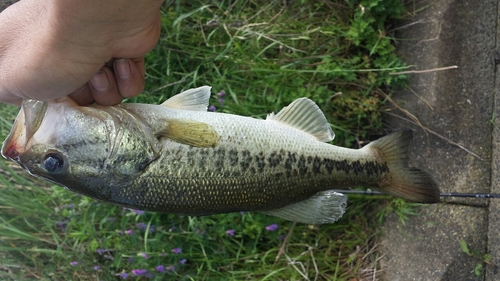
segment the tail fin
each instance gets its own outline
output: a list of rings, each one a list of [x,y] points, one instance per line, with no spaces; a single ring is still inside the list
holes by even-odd
[[[366,148],[375,149],[379,151],[387,164],[389,172],[388,182],[381,185],[379,189],[383,192],[412,201],[423,203],[434,203],[439,202],[440,196],[440,192],[435,181],[429,174],[419,169],[408,166],[408,162],[413,135],[412,130],[407,129],[396,132],[370,143]]]

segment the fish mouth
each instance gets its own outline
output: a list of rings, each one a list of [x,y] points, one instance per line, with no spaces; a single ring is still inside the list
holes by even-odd
[[[20,110],[15,120],[12,128],[8,136],[4,142],[1,151],[3,157],[19,163],[20,156],[26,149],[28,142],[37,131],[41,124],[47,110],[47,102],[43,101],[29,100],[24,100]]]

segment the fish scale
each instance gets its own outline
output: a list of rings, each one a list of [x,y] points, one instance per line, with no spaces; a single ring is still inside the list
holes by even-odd
[[[138,192],[125,191],[113,200],[122,204],[159,211],[173,212],[185,214],[210,213],[222,213],[236,211],[272,210],[286,206],[290,202],[297,202],[308,198],[319,191],[334,187],[341,188],[356,184],[373,186],[388,172],[386,166],[376,162],[375,157],[369,158],[369,153],[357,152],[364,162],[357,160],[349,161],[345,160],[339,161],[327,158],[321,158],[310,153],[300,155],[282,148],[278,151],[254,152],[221,142],[217,148],[196,148],[166,140],[161,146],[165,148],[161,157],[153,162],[134,182],[133,186],[143,186]],[[200,197],[200,202],[178,201],[180,197],[190,199]],[[349,177],[349,172],[356,176],[355,180]],[[333,146],[325,144],[325,150]],[[178,195],[170,197],[173,192]],[[163,188],[169,191],[162,193]],[[246,195],[254,193],[254,197]],[[375,169],[369,167],[380,167]]]
[[[62,185],[73,191],[104,201],[137,209],[188,215],[204,215],[240,211],[259,211],[286,219],[306,223],[333,223],[344,213],[347,196],[330,190],[362,185],[417,202],[430,203],[439,202],[439,190],[430,175],[418,169],[407,166],[412,137],[412,130],[402,130],[375,141],[360,149],[344,148],[325,143],[333,139],[334,133],[319,107],[309,99],[303,98],[296,100],[276,114],[271,114],[264,120],[230,114],[206,112],[211,88],[206,86],[179,93],[160,105],[136,104],[122,104],[115,106],[79,106],[69,98],[48,102],[28,101],[24,103],[11,131],[2,148],[2,155],[17,162],[31,174]]]

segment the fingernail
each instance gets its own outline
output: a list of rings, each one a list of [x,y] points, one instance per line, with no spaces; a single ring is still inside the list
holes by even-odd
[[[119,78],[122,79],[128,79],[131,75],[131,71],[129,61],[126,59],[118,59],[113,63],[115,63],[114,68],[117,73]]]
[[[110,85],[110,84],[109,80],[105,71],[101,70],[95,74],[90,80],[90,82],[95,90],[102,92],[107,91]]]

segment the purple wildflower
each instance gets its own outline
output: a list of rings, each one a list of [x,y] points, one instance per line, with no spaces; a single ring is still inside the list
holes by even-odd
[[[222,91],[218,93],[217,96],[222,98],[223,97],[225,96],[225,91]]]
[[[133,230],[126,230],[125,233],[126,234],[130,235],[134,234]]]
[[[132,273],[136,276],[142,276],[146,274],[147,272],[147,270],[143,269],[135,269],[131,271],[133,272]]]
[[[129,257],[128,261],[129,263],[133,263],[134,261],[134,257]]]
[[[76,204],[70,204],[65,207],[68,209],[73,209],[75,205]]]
[[[70,262],[71,267],[72,266],[74,266],[78,265],[78,262],[77,261],[74,261]]]
[[[146,259],[149,259],[149,256],[145,253],[139,253],[138,256],[140,256]]]
[[[158,265],[156,268],[156,270],[162,273],[165,272],[165,267],[162,265]]]
[[[167,267],[167,270],[172,272],[175,271],[175,267],[172,265],[171,265]]]
[[[178,262],[181,264],[185,264],[187,260],[186,259],[182,259]]]
[[[171,250],[173,253],[178,254],[182,253],[182,249],[180,248],[175,248]]]
[[[100,269],[101,267],[97,265],[92,268],[96,271]]]
[[[138,215],[145,215],[145,211],[134,209],[123,207],[123,210],[128,210],[133,212],[134,213]]]
[[[278,229],[278,224],[272,224],[270,225],[265,227],[266,230],[269,231],[274,231]]]
[[[216,111],[216,107],[212,105],[210,105],[208,109],[209,111],[214,112]]]
[[[133,209],[129,209],[132,210],[135,214],[140,215],[144,215],[145,213],[145,211]]]
[[[229,230],[227,230],[226,233],[227,235],[231,236],[231,237],[235,235],[235,230],[231,229]]]
[[[143,222],[140,222],[136,225],[140,230],[145,231],[148,229],[148,224],[147,224]],[[154,232],[155,228],[155,226],[153,225],[149,225],[149,233],[150,233]]]
[[[65,231],[66,229],[66,225],[67,227],[68,220],[64,220],[66,221],[60,221],[55,223],[56,226],[60,227],[62,231]]]
[[[218,101],[218,102],[222,104],[222,102],[223,104],[225,100],[223,98],[219,98]]]
[[[125,273],[127,272],[123,272],[118,275],[123,279],[127,279],[129,275],[130,274]]]
[[[100,254],[106,253],[111,251],[113,250],[105,249],[97,249],[96,252]]]

